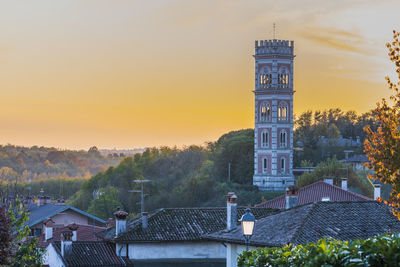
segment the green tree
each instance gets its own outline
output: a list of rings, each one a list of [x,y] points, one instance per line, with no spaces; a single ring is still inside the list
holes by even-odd
[[[12,233],[12,239],[10,245],[11,251],[10,264],[11,266],[20,267],[29,266],[36,267],[42,266],[42,258],[44,253],[44,249],[38,246],[38,239],[29,236],[31,229],[25,224],[29,219],[29,213],[27,213],[26,208],[18,198],[14,201],[14,204],[9,207],[8,212],[8,217],[10,221],[10,229]]]
[[[375,131],[368,126],[364,127],[369,138],[364,142],[365,153],[369,156],[369,161],[366,165],[376,173],[370,176],[370,178],[393,185],[389,201],[390,204],[395,207],[394,212],[400,220],[400,214],[399,210],[400,206],[400,82],[398,81],[397,84],[388,77],[386,77],[387,82],[394,95],[389,96],[393,104],[389,104],[384,98],[377,106],[375,110],[379,127]],[[393,43],[387,43],[389,59],[396,65],[397,80],[400,80],[400,51],[399,32],[393,31]]]
[[[9,263],[10,256],[11,252],[10,247],[11,240],[10,229],[10,220],[6,214],[6,210],[4,206],[0,207],[0,265],[5,265]]]
[[[122,205],[118,200],[120,198],[118,189],[112,186],[108,186],[104,188],[101,188],[93,193],[94,200],[92,200],[88,210],[89,213],[99,217],[105,219],[112,217],[112,214],[116,211],[117,207],[121,207]]]

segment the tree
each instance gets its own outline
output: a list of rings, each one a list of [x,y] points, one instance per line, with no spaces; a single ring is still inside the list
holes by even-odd
[[[364,143],[364,150],[369,158],[369,162],[365,165],[376,172],[370,178],[393,185],[389,201],[389,204],[397,208],[393,211],[400,220],[400,213],[398,209],[400,208],[400,82],[395,83],[388,76],[386,78],[389,88],[394,91],[390,98],[393,104],[389,104],[384,98],[381,102],[378,102],[375,111],[378,123],[378,127],[376,131],[372,130],[368,125],[364,128],[367,134],[367,138]],[[400,51],[399,32],[393,31],[393,43],[387,43],[388,53],[390,60],[394,63],[396,68],[397,78],[400,79]]]
[[[6,214],[6,210],[4,206],[3,206],[1,207],[0,208],[0,264],[1,266],[5,265],[9,262],[10,252],[11,254],[10,247],[11,240],[10,229],[10,221]]]
[[[38,247],[38,239],[30,237],[29,234],[31,230],[25,223],[29,220],[28,215],[30,215],[26,212],[26,208],[18,198],[14,201],[14,204],[9,207],[8,212],[8,217],[10,221],[10,230],[12,234],[12,238],[10,244],[11,252],[10,262],[10,266],[20,267],[27,266],[37,267],[42,266],[42,257],[45,249]]]

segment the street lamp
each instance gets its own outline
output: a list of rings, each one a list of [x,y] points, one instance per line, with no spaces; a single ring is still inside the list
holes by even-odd
[[[248,251],[251,237],[253,235],[253,231],[255,222],[255,218],[253,214],[250,212],[250,208],[247,208],[245,213],[240,220],[242,228],[242,231],[245,238],[246,247],[246,251]]]

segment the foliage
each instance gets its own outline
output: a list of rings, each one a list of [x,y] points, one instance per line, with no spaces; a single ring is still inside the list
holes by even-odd
[[[70,177],[87,178],[101,171],[103,171],[109,166],[117,164],[121,159],[118,155],[109,157],[103,157],[96,147],[92,147],[87,151],[82,151],[62,150],[54,148],[39,147],[35,146],[29,147],[17,146],[9,145],[0,145],[0,180],[7,180],[12,182],[18,179],[19,182],[26,182],[52,177],[56,178],[63,177]]]
[[[30,232],[30,228],[25,224],[28,220],[29,215],[26,211],[26,208],[19,199],[16,199],[13,205],[10,206],[8,210],[8,217],[10,221],[10,230],[12,233],[12,239],[10,245],[12,253],[10,259],[10,265],[18,267],[19,266],[42,266],[42,257],[45,249],[39,247],[37,238],[33,238],[29,236]]]
[[[393,185],[389,203],[396,208],[394,212],[400,219],[400,213],[398,210],[400,207],[400,82],[395,83],[388,76],[386,79],[390,89],[394,91],[390,98],[393,103],[391,106],[384,98],[377,106],[375,110],[379,127],[376,131],[367,126],[365,128],[368,138],[364,143],[365,152],[369,158],[369,162],[365,165],[374,170],[375,174],[369,177]],[[397,78],[400,79],[400,51],[399,32],[394,31],[393,42],[386,44],[389,50],[388,54],[391,61],[396,65]]]
[[[400,234],[386,234],[370,238],[366,240],[355,240],[350,242],[324,238],[315,243],[310,243],[296,246],[291,244],[285,246],[281,248],[266,248],[249,251],[244,251],[238,258],[238,267],[253,266],[253,267],[270,266],[305,266],[309,267],[330,266],[336,267],[343,266],[357,267],[360,266],[397,266],[400,261]]]
[[[372,129],[376,129],[376,123],[373,110],[359,115],[354,111],[349,111],[345,112],[338,108],[321,111],[306,111],[295,117],[294,126],[294,145],[298,147],[294,152],[294,166],[297,167],[301,166],[301,161],[306,160],[314,165],[331,157],[344,158],[344,150],[351,148],[356,154],[362,152],[361,143],[367,135],[362,129],[367,125],[370,125]],[[344,137],[343,141],[348,142],[345,146],[339,143],[339,137]],[[360,144],[351,144],[351,140],[355,141],[360,137]]]
[[[373,189],[371,185],[364,179],[360,175],[355,172],[351,166],[348,166],[344,163],[339,161],[334,157],[318,164],[315,168],[313,172],[306,172],[299,177],[296,181],[296,183],[300,188],[305,186],[324,179],[326,177],[332,178],[334,185],[341,186],[341,178],[348,177],[348,186],[350,187],[357,188],[362,191],[363,194],[370,197],[373,197]]]
[[[131,213],[136,214],[140,213],[140,194],[128,191],[133,190],[140,190],[140,185],[133,182],[133,180],[144,178],[152,181],[144,185],[145,193],[150,195],[146,198],[145,205],[146,210],[153,210],[159,208],[177,207],[224,206],[226,192],[235,191],[238,196],[239,205],[253,205],[267,199],[272,199],[283,192],[259,192],[257,188],[251,184],[253,172],[252,167],[244,167],[240,164],[253,166],[253,130],[247,129],[226,134],[214,143],[210,143],[207,147],[195,146],[186,147],[182,149],[165,147],[147,149],[141,154],[137,154],[133,157],[126,157],[117,167],[111,167],[104,172],[98,174],[83,182],[81,189],[70,199],[69,203],[81,209],[89,211],[102,218],[107,219],[118,206]],[[232,183],[227,183],[227,169],[220,171],[223,166],[227,167],[227,162],[231,162]],[[92,192],[104,192],[97,200]]]
[[[8,263],[11,251],[10,248],[11,239],[10,230],[10,220],[6,214],[6,210],[4,206],[3,206],[1,207],[0,208],[0,266],[4,265]]]

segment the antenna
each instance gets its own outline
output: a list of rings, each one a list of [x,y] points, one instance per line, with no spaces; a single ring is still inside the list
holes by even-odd
[[[273,26],[273,39],[276,39],[276,24],[274,21]]]
[[[141,190],[130,190],[127,192],[134,192],[141,193],[141,200],[140,205],[141,203],[141,216],[143,216],[143,212],[145,211],[144,202],[144,197],[148,194],[144,194],[144,183],[152,182],[150,181],[152,180],[142,179],[136,179],[138,180],[133,180],[133,182],[141,184]]]

